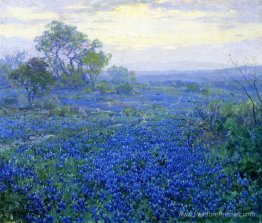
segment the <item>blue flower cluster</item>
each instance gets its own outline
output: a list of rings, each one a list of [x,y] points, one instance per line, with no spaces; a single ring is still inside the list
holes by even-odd
[[[192,149],[180,146],[176,143],[178,131],[176,125],[168,119],[158,122],[152,122],[142,125],[126,125],[110,136],[106,136],[101,133],[94,135],[88,133],[76,135],[65,139],[55,139],[40,143],[32,147],[22,146],[10,154],[10,162],[1,160],[0,183],[0,193],[10,191],[24,197],[25,216],[28,222],[46,223],[61,222],[170,222],[188,220],[181,218],[180,213],[233,212],[249,207],[255,208],[256,199],[249,194],[248,181],[237,176],[233,179],[224,174],[221,166],[216,161],[212,161],[208,151],[200,147]]]
[[[81,120],[75,121],[77,120],[68,118],[64,119],[61,117],[40,117],[22,116],[21,117],[13,115],[14,116],[7,116],[1,119],[0,120],[0,142],[13,142],[16,140],[20,140],[25,141],[31,136],[38,136],[48,134],[60,134],[63,132],[70,132],[79,131],[84,128],[92,128],[95,124],[86,120]]]

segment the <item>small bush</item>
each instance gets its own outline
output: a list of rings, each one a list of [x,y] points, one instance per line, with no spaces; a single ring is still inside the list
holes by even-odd
[[[93,90],[89,87],[88,86],[84,88],[83,91],[84,94],[89,94],[93,93]]]
[[[99,86],[99,90],[101,95],[106,95],[109,91],[110,90],[109,87],[108,83],[105,81],[101,81],[101,82]]]
[[[4,95],[0,98],[0,105],[4,107],[22,107],[26,106],[27,102],[26,101],[26,97],[18,92],[11,92],[13,93],[8,93]]]
[[[129,117],[132,116],[140,117],[142,114],[142,112],[134,108],[124,108],[123,111],[124,114]]]
[[[115,91],[119,94],[130,94],[134,92],[134,85],[136,80],[135,73],[132,71],[127,71],[129,70],[123,67],[118,67],[114,66],[108,70],[108,74],[110,75],[111,79],[111,83],[113,84]]]
[[[119,94],[130,94],[134,93],[134,89],[132,85],[129,83],[122,83],[116,86],[115,87],[116,92]]]
[[[79,114],[79,110],[76,108],[65,106],[60,106],[62,107],[57,107],[54,109],[50,111],[50,115],[59,116],[69,116],[77,114]]]
[[[40,109],[52,110],[56,108],[59,104],[59,100],[57,96],[58,95],[51,95],[53,96],[46,97],[41,100],[42,101],[38,101],[37,100],[36,107],[42,108]]]
[[[187,91],[190,92],[199,92],[200,91],[200,87],[198,83],[190,83],[192,84],[188,84],[187,87]]]
[[[60,87],[66,87],[64,86],[68,87],[78,89],[84,86],[85,84],[85,82],[82,77],[82,74],[78,73],[74,73],[70,75],[66,75],[64,74],[62,75],[60,81],[59,79],[58,83]]]

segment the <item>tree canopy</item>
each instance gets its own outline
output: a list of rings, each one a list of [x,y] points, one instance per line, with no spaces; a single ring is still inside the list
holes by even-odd
[[[47,92],[49,89],[54,83],[54,79],[53,77],[48,70],[48,66],[49,67],[47,63],[42,60],[44,59],[34,57],[29,60],[24,64],[22,64],[15,70],[10,73],[9,78],[14,82],[20,86],[25,89],[30,106],[31,106],[36,96],[39,96]]]
[[[102,51],[98,52],[92,51],[90,51],[86,53],[83,58],[84,71],[86,76],[85,77],[90,83],[92,87],[94,87],[97,79],[98,75],[102,73],[103,69],[108,63],[111,58],[111,54],[106,54]]]
[[[119,93],[132,93],[133,91],[133,84],[134,84],[136,79],[135,76],[135,72],[131,71],[130,72],[127,68],[120,66],[121,67],[114,66],[109,69],[108,69],[107,73],[110,75],[112,84],[114,85],[115,90]]]
[[[77,27],[65,24],[59,21],[53,21],[46,26],[46,29],[43,34],[35,39],[36,45],[36,49],[44,54],[45,58],[51,67],[53,72],[59,78],[62,74],[66,75],[70,75],[77,72],[81,72],[83,67],[82,57],[89,51],[95,51],[101,49],[102,45],[101,41],[95,40],[91,41],[85,34],[77,30]]]
[[[133,71],[129,71],[127,68],[120,66],[121,67],[114,66],[107,70],[108,73],[111,77],[114,84],[128,83],[132,84],[131,83],[135,82],[135,73]]]

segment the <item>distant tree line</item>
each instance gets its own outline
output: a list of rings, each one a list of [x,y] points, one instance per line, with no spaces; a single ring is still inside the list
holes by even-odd
[[[4,87],[9,86],[8,78],[11,72],[19,67],[25,60],[25,53],[23,50],[22,52],[18,52],[14,55],[7,55],[3,58],[0,59],[0,87]]]

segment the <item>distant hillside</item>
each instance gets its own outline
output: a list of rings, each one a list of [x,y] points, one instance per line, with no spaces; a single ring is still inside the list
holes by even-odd
[[[238,69],[234,68],[227,68],[225,69],[204,70],[188,71],[136,71],[137,77],[137,81],[140,82],[147,82],[151,81],[155,82],[160,81],[177,80],[190,81],[200,82],[211,81],[223,81],[229,78],[241,76],[241,74]],[[254,66],[250,66],[246,67],[241,67],[242,70],[248,75],[254,74],[255,71],[259,77],[262,75],[262,66],[252,67]]]

